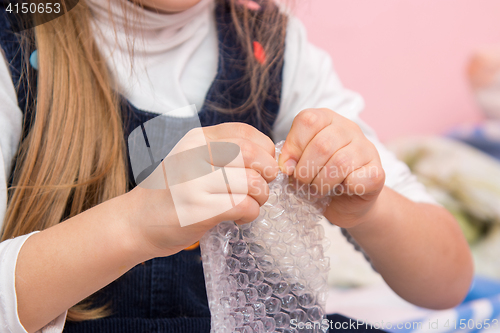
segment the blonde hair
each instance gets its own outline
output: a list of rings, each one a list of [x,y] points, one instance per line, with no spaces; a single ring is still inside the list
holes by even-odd
[[[126,156],[119,98],[112,89],[110,75],[93,37],[90,20],[90,12],[85,1],[81,0],[75,7],[60,17],[35,28],[36,44],[39,65],[35,112],[27,135],[20,145],[13,177],[13,185],[9,190],[9,200],[2,231],[1,241],[51,227],[66,218],[72,217],[100,203],[127,192],[127,181]],[[235,0],[228,0],[231,7],[231,15],[240,41],[247,53],[247,74],[242,82],[250,87],[249,99],[237,110],[219,110],[223,112],[243,112],[255,107],[258,113],[262,110],[261,103],[269,90],[270,70],[271,66],[280,66],[283,52],[286,21],[274,6],[264,6],[264,11],[259,15],[237,4]],[[109,315],[109,306],[92,307],[91,297],[70,308],[67,319],[77,321],[100,318]],[[253,57],[253,43],[257,39],[266,51],[266,60],[262,65]],[[23,59],[24,74],[28,73],[29,59]]]

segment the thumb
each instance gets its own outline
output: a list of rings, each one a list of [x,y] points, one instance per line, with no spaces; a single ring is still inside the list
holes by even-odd
[[[287,137],[278,160],[278,164],[281,171],[286,174],[289,175],[293,174],[294,172],[303,150],[292,138]]]
[[[324,109],[308,109],[302,111],[295,117],[290,130],[288,134],[278,162],[279,166],[283,173],[290,175],[295,171],[295,168],[308,144],[314,137],[318,133],[323,129],[330,124],[334,113],[330,110]]]

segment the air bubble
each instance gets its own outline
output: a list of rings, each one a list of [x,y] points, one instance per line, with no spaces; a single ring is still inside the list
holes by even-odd
[[[249,283],[256,286],[261,284],[264,280],[264,275],[262,271],[256,270],[252,270],[247,273],[247,274],[249,278]]]
[[[266,333],[270,333],[274,331],[276,327],[275,321],[274,318],[270,317],[265,317],[267,318],[262,318],[261,321],[262,322],[264,326],[264,330]]]
[[[244,306],[246,303],[246,298],[243,292],[241,291],[236,291],[238,292],[233,292],[230,294],[236,301],[237,306]]]
[[[271,271],[274,265],[274,259],[270,255],[266,255],[259,258],[257,258],[257,265],[262,271],[266,272]]]
[[[284,210],[283,206],[279,205],[271,207],[271,208],[268,214],[268,217],[272,220],[277,218],[283,214],[285,210]]]
[[[244,241],[240,240],[242,241],[235,242],[232,247],[232,252],[234,255],[239,257],[246,254],[248,251],[248,244]]]
[[[255,287],[258,292],[259,298],[261,299],[265,299],[269,298],[272,294],[272,287],[267,284],[262,284],[260,285]]]
[[[237,260],[233,258],[228,258],[226,261],[226,263],[229,268],[230,273],[235,273],[240,271],[240,267],[241,267],[240,261]]]
[[[235,298],[233,297],[222,297],[220,300],[220,302],[224,309],[231,309],[236,307],[237,306],[237,302]]]
[[[285,281],[281,281],[273,285],[273,294],[279,297],[281,297],[286,295],[289,293],[290,289],[289,285]]]
[[[274,317],[277,329],[278,328],[288,328],[290,325],[290,317],[288,314],[284,313],[279,313],[274,316]]]
[[[314,322],[319,321],[322,319],[323,315],[324,314],[322,309],[318,306],[311,307],[313,308],[308,309],[307,314],[309,319]]]
[[[287,252],[287,248],[286,244],[278,243],[271,245],[269,252],[274,258],[279,258],[285,256],[285,255]]]
[[[299,239],[299,235],[298,231],[294,228],[289,230],[285,233],[284,234],[282,238],[283,238],[283,242],[287,244],[291,244]]]
[[[229,221],[228,221],[220,223],[217,227],[219,235],[220,235],[224,238],[232,240],[237,240],[239,236],[239,230],[237,226],[233,223]]]
[[[258,291],[254,288],[247,288],[242,290],[245,295],[247,304],[248,303],[252,303],[258,300]]]
[[[298,304],[306,308],[311,306],[314,305],[314,295],[311,293],[303,293],[297,297],[298,301]]]
[[[295,265],[295,261],[293,257],[283,256],[285,257],[278,258],[278,264],[283,267],[292,267]]]
[[[261,320],[257,320],[250,324],[249,326],[253,329],[254,333],[264,333],[266,332],[264,326],[264,325]]]
[[[262,240],[269,244],[269,247],[273,246],[275,243],[279,243],[280,239],[280,234],[277,232],[273,230],[269,230],[261,235]]]
[[[296,297],[290,294],[288,295],[286,295],[281,298],[282,303],[281,308],[289,312],[294,311],[297,307],[297,301]]]
[[[250,270],[256,267],[255,259],[251,256],[247,255],[239,257],[240,261],[241,266],[240,266],[242,270]]]
[[[292,224],[291,220],[285,217],[282,217],[277,220],[275,224],[275,229],[280,232],[286,232],[291,229]]]
[[[247,306],[246,307],[238,308],[235,310],[240,313],[243,314],[244,323],[247,324],[253,322],[254,316],[254,312],[253,307]]]
[[[266,308],[264,303],[260,302],[257,302],[252,304],[253,310],[254,308],[254,313],[255,317],[259,318],[267,316],[266,315]]]
[[[243,288],[247,287],[249,283],[249,279],[247,274],[243,273],[238,273],[234,275],[234,277],[237,283],[239,288]]]
[[[262,256],[267,253],[265,243],[262,241],[255,241],[248,244],[249,250],[249,251],[254,257],[258,257]]]
[[[290,312],[290,316],[291,320],[293,320],[298,323],[300,322],[304,323],[306,322],[308,317],[305,311],[301,310],[302,309],[297,309],[297,310]]]
[[[277,269],[274,269],[264,273],[264,279],[269,282],[273,284],[279,282],[281,279],[281,275],[280,270],[276,268]]]
[[[267,299],[264,303],[266,307],[266,313],[269,314],[275,314],[281,311],[281,303],[280,299],[272,297],[272,298]]]
[[[242,313],[238,312],[234,312],[236,313],[232,313],[231,315],[234,320],[234,324],[235,326],[239,326],[243,325],[244,321],[244,317]]]

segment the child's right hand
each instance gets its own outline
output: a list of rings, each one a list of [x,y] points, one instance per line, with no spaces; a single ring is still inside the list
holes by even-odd
[[[181,227],[176,211],[170,188],[162,189],[146,189],[138,186],[123,196],[127,203],[126,216],[124,220],[134,239],[138,250],[142,252],[149,258],[172,255],[191,245],[200,239],[206,231],[222,221],[231,220],[243,223],[252,221],[258,216],[260,206],[267,202],[269,189],[267,183],[275,178],[279,170],[278,165],[274,157],[275,147],[271,139],[252,126],[241,123],[224,123],[224,124],[203,128],[203,132],[207,142],[228,142],[236,144],[240,147],[244,162],[244,168],[230,170],[230,172],[243,172],[247,177],[245,186],[230,188],[233,194],[244,196],[243,200],[233,208],[223,213],[200,222]],[[220,184],[207,182],[202,185],[192,200],[188,200],[183,208],[194,211],[206,210],[223,204],[227,199],[226,188],[221,187]],[[183,150],[197,146],[194,139],[197,130],[198,138],[200,129],[195,129],[186,134],[176,147],[184,145]],[[177,174],[181,169],[183,165],[178,165]],[[200,159],[200,163],[211,163]]]

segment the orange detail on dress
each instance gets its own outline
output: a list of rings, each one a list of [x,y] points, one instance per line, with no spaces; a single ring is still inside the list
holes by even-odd
[[[199,241],[197,241],[197,242],[190,246],[184,249],[184,250],[188,251],[193,250],[199,247]]]

